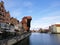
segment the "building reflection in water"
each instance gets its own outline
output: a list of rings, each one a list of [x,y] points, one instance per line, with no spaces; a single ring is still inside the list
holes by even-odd
[[[13,44],[16,45],[30,45],[30,41],[28,36],[27,38],[25,38],[24,40],[17,42],[19,43]]]

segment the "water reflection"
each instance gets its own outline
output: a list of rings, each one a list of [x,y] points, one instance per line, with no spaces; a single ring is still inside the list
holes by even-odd
[[[33,34],[22,41],[15,44],[16,45],[60,45],[60,34],[50,34],[38,33],[31,33]]]

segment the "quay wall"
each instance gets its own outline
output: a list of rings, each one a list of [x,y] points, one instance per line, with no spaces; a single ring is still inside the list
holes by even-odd
[[[22,40],[32,34],[30,33],[26,33],[28,34],[19,35],[21,36],[16,36],[12,38],[3,40],[0,40],[0,45],[12,45],[16,43],[17,43],[17,42]]]

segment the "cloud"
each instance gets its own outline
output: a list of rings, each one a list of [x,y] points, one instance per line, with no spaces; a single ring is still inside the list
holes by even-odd
[[[60,23],[59,19],[60,21],[60,16],[45,16],[47,17],[43,17],[37,20],[32,21],[31,28],[32,29],[36,29],[37,30],[41,28],[47,28],[51,25],[56,23]]]
[[[38,14],[36,15],[37,17],[41,16],[40,18],[37,18],[37,19],[36,18],[34,20],[33,19],[31,24],[31,29],[39,29],[40,27],[45,28],[48,27],[50,25],[55,23],[60,23],[60,16],[59,15],[60,15],[60,9],[58,10],[58,8],[55,8],[60,6],[60,2],[51,2],[50,5],[48,8],[44,9],[41,11],[40,12],[38,11]],[[5,3],[5,7],[10,11],[12,17],[18,18],[20,20],[22,16],[21,16],[23,12],[23,16],[25,16],[25,15],[30,15],[30,13],[32,13],[32,6],[33,6],[33,3],[29,1],[23,1],[21,0],[21,2],[16,0],[8,0],[8,1],[7,0],[4,0]],[[34,14],[32,16],[34,15],[35,16],[34,14],[36,14],[37,12],[34,12]],[[20,9],[24,9],[22,11]],[[20,9],[16,8],[19,7]],[[29,14],[26,14],[26,13],[29,13]],[[22,8],[20,8],[21,6]],[[28,8],[28,10],[26,8]],[[22,12],[22,11],[24,11]],[[43,5],[42,6],[43,6]],[[36,7],[36,6],[35,6]],[[35,9],[36,10],[36,9]],[[40,14],[40,15],[39,15]]]
[[[54,20],[60,18],[60,16],[48,16],[50,17],[46,17],[40,18],[43,20]]]

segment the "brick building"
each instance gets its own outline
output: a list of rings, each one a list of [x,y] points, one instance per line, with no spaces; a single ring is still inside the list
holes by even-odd
[[[2,28],[6,28],[10,25],[9,24],[17,25],[19,22],[16,18],[10,17],[10,15],[9,11],[6,11],[4,6],[4,2],[2,0],[0,3],[0,25]],[[11,25],[11,27],[12,27],[12,26]]]
[[[24,31],[29,31],[30,29],[30,23],[32,19],[32,17],[30,16],[25,16],[27,17],[23,17],[21,23],[22,21],[23,28],[26,30]]]
[[[6,11],[4,6],[4,2],[2,0],[0,3],[0,23],[10,23],[10,16],[9,12]]]
[[[10,19],[10,23],[14,25],[15,25],[19,24],[19,20],[18,20],[15,18],[11,17]]]
[[[0,23],[5,22],[5,14],[6,12],[4,6],[4,2],[2,0],[0,3]]]
[[[19,23],[19,22],[16,18],[10,17],[10,15],[9,11],[6,11],[4,6],[4,2],[2,0],[0,3],[0,23],[7,23],[14,24],[15,25]]]
[[[17,26],[21,28],[21,26],[19,26],[22,22],[22,25],[25,30],[25,31],[29,31],[30,29],[30,24],[32,17],[30,16],[23,17],[21,23],[19,22],[20,21],[15,18],[11,17],[9,11],[6,11],[4,6],[4,2],[2,0],[0,3],[0,25],[4,27],[7,23],[8,25],[11,24],[15,26],[16,27]],[[12,28],[14,26],[9,27]],[[20,24],[19,25],[19,23],[20,23]]]

